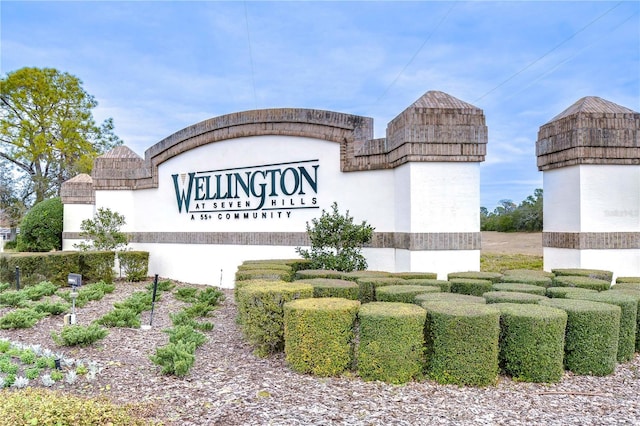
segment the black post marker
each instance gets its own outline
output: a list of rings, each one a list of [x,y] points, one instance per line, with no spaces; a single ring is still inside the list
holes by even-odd
[[[15,270],[16,284],[16,290],[20,290],[20,269],[17,265]]]
[[[150,317],[150,326],[152,325],[154,309],[155,302],[157,289],[158,281],[158,274],[155,274],[154,281],[153,291],[152,296],[152,305]]]

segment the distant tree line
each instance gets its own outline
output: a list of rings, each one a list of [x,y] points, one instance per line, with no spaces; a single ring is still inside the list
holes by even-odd
[[[495,208],[493,212],[489,212],[486,207],[480,207],[481,225],[481,231],[488,231],[511,232],[538,232],[543,230],[543,190],[539,188],[518,205],[511,200],[501,200],[500,205]]]

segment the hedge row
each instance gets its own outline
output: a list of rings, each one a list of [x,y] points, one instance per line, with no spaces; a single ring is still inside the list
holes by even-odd
[[[617,285],[613,287],[612,291],[617,291],[632,297],[638,304],[636,328],[635,351],[640,353],[640,289],[636,290],[635,289],[617,288]]]
[[[359,294],[359,287],[356,282],[338,279],[318,278],[295,281],[298,283],[305,283],[313,286],[313,298],[332,297],[342,298],[352,300],[358,300]]]
[[[546,292],[546,288],[541,286],[528,284],[511,282],[512,283],[500,283],[492,285],[492,289],[496,291],[505,291],[534,294],[544,296]]]
[[[440,292],[439,287],[412,285],[393,285],[391,286],[385,286],[381,287],[376,290],[376,300],[382,302],[397,302],[414,304],[416,296],[427,293],[433,293]]]
[[[607,281],[610,283],[612,282],[613,272],[609,271],[592,269],[570,268],[560,268],[556,269],[552,269],[552,272],[556,277],[561,276],[578,276],[601,280]]]
[[[611,286],[611,281],[604,280],[585,276],[578,276],[560,275],[562,276],[557,276],[553,279],[552,286],[557,287],[575,287],[600,291],[608,290]]]
[[[528,293],[524,293],[508,291],[494,291],[483,294],[484,299],[486,300],[487,304],[498,303],[506,303],[529,304],[537,304],[541,300],[547,299],[547,297],[535,294]]]

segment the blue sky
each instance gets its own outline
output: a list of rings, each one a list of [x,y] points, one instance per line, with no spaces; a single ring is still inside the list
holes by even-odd
[[[2,75],[25,66],[53,67],[77,76],[100,104],[93,113],[98,122],[112,116],[118,134],[138,155],[168,135],[197,122],[223,114],[252,109],[290,107],[325,109],[375,118],[375,137],[384,137],[387,123],[428,90],[443,91],[484,110],[489,131],[488,155],[481,167],[481,204],[491,210],[504,198],[518,203],[542,185],[542,174],[536,168],[535,143],[539,127],[584,96],[598,96],[640,112],[640,2],[500,2],[480,1],[458,2],[91,2],[17,2],[1,1],[0,68]]]

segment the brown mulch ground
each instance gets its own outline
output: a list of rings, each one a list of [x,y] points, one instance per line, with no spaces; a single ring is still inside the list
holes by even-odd
[[[497,385],[484,388],[445,386],[426,381],[397,386],[378,382],[363,382],[353,373],[335,378],[319,378],[295,373],[288,369],[282,354],[263,359],[254,356],[251,348],[243,339],[235,321],[236,309],[231,290],[224,290],[226,299],[212,317],[216,327],[207,333],[209,341],[196,351],[196,363],[186,378],[159,375],[159,369],[147,357],[169,340],[162,330],[171,326],[168,313],[177,311],[185,305],[168,293],[156,304],[152,330],[112,329],[107,337],[93,347],[72,349],[57,347],[50,336],[51,331],[59,332],[62,327],[62,318],[44,318],[33,328],[21,330],[0,330],[0,336],[24,343],[40,344],[71,357],[98,361],[104,368],[95,382],[82,381],[72,386],[64,385],[65,391],[88,396],[103,395],[118,403],[148,403],[153,419],[168,425],[433,425],[640,425],[640,354],[631,362],[618,366],[614,374],[606,377],[576,376],[567,372],[561,383],[551,385],[519,383],[502,376]],[[142,289],[147,283],[121,283],[114,293],[77,311],[79,324],[87,324],[111,310],[114,302],[125,299],[134,291]],[[143,323],[149,323],[149,313],[144,313]]]

